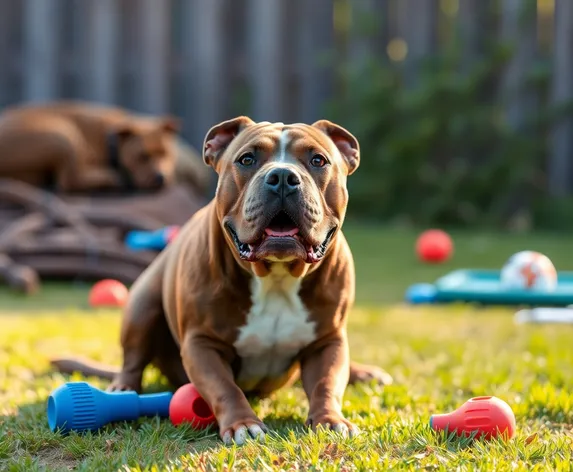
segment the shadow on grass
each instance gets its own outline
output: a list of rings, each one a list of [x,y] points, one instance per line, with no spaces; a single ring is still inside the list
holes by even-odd
[[[292,430],[293,431],[298,434],[306,432],[308,430],[303,421],[296,417],[292,416],[277,416],[273,414],[269,414],[263,418],[265,424],[275,435],[283,438],[287,438]]]

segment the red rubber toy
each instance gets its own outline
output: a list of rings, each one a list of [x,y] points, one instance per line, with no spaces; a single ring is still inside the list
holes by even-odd
[[[128,290],[124,284],[116,280],[110,279],[105,279],[96,283],[90,290],[88,301],[92,307],[123,307],[128,297]]]
[[[181,386],[174,394],[169,405],[169,416],[172,423],[177,426],[182,423],[191,423],[195,429],[204,429],[216,422],[216,419],[209,406],[196,389],[192,383]]]
[[[498,437],[507,440],[511,439],[514,436],[516,428],[516,422],[514,413],[508,404],[502,400],[494,396],[473,397],[452,413],[432,415],[430,419],[430,427],[437,431],[442,431],[455,432],[457,436],[468,436],[477,431],[476,437],[480,437],[487,440]]]
[[[453,252],[453,243],[449,235],[444,231],[436,229],[432,229],[424,232],[418,237],[416,244],[416,252],[421,261],[431,263],[440,263],[445,261],[450,258]]]
[[[180,227],[174,225],[167,228],[167,232],[166,239],[168,244],[172,243],[178,235],[180,230]]]

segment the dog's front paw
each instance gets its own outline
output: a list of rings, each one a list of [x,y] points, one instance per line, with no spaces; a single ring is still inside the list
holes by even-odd
[[[263,422],[259,420],[256,416],[247,416],[245,417],[231,420],[225,424],[220,424],[220,435],[225,445],[230,445],[234,442],[238,445],[243,445],[249,437],[250,438],[263,442],[268,429]]]
[[[141,392],[141,382],[137,380],[126,378],[119,376],[107,387],[106,391],[111,392],[121,392],[130,391]]]
[[[306,422],[307,426],[311,427],[313,431],[317,431],[320,428],[329,429],[341,434],[345,437],[353,437],[359,434],[360,432],[359,428],[349,421],[345,419],[342,415],[334,412],[325,412],[318,414],[309,416]]]

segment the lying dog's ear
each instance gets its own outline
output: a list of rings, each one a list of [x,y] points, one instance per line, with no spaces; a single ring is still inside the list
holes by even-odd
[[[203,146],[203,159],[206,164],[213,167],[218,159],[233,139],[245,128],[256,123],[247,116],[240,116],[233,119],[219,123],[211,128],[206,135]]]
[[[178,133],[181,128],[181,123],[179,119],[174,116],[168,115],[160,118],[160,125],[163,130],[167,132],[174,133]]]
[[[348,175],[352,174],[358,167],[360,162],[360,152],[358,139],[344,128],[325,119],[314,122],[312,126],[318,128],[330,137],[342,155],[346,162],[348,167]]]
[[[133,126],[132,125],[128,123],[124,123],[119,125],[115,127],[114,132],[120,139],[124,139],[134,135],[135,134],[135,130]]]

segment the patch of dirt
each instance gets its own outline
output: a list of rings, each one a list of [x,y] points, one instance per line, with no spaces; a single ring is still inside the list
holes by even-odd
[[[53,447],[42,449],[34,456],[40,466],[45,468],[50,471],[55,470],[74,470],[78,464],[78,460],[71,458],[61,449]]]

